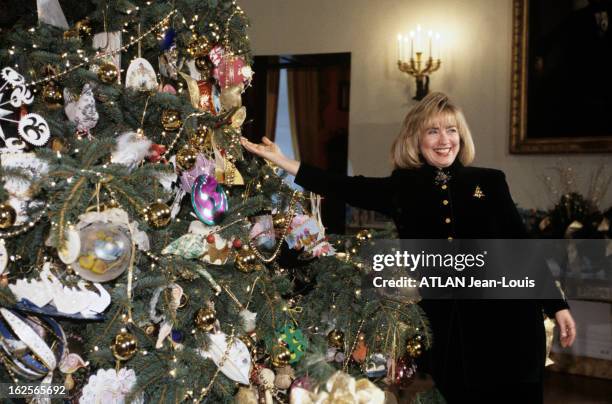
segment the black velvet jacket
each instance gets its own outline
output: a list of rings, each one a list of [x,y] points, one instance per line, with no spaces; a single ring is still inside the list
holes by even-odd
[[[452,166],[440,172],[437,168],[427,165],[417,169],[397,169],[387,178],[350,177],[331,173],[302,163],[294,181],[306,189],[322,195],[335,196],[356,207],[378,211],[392,217],[401,239],[438,239],[442,238],[487,239],[505,239],[526,238],[526,232],[519,214],[511,197],[504,173],[498,170],[463,166],[457,160]],[[425,311],[432,327],[435,346],[422,359],[421,367],[430,372],[439,386],[458,385],[466,386],[490,383],[541,382],[545,356],[545,346],[542,311],[553,318],[557,311],[568,307],[559,293],[559,299],[542,301],[526,300],[424,300],[419,303]],[[447,176],[446,182],[439,181],[442,174]]]

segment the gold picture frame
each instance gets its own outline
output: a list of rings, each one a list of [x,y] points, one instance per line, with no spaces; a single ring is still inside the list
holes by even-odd
[[[510,153],[519,154],[550,153],[593,153],[612,152],[612,131],[599,132],[595,137],[585,131],[577,130],[574,134],[556,137],[550,134],[538,137],[534,133],[541,134],[542,130],[531,130],[530,126],[529,115],[538,116],[536,106],[549,102],[546,98],[550,94],[550,103],[558,102],[553,95],[543,91],[539,94],[535,94],[540,103],[530,108],[528,101],[534,98],[534,92],[540,87],[532,88],[532,94],[528,92],[530,83],[536,83],[541,77],[529,77],[536,67],[530,65],[530,55],[535,55],[535,45],[534,52],[529,52],[533,42],[530,38],[530,33],[536,30],[528,25],[535,20],[529,16],[533,8],[542,14],[543,3],[536,0],[513,0],[512,70],[511,77],[511,104],[510,119],[511,123],[510,138]],[[566,107],[571,113],[560,112],[557,119],[561,120],[572,115],[571,105]],[[577,108],[587,109],[580,105],[580,100],[567,97],[567,103],[575,102]],[[556,49],[563,49],[563,43],[559,42]],[[605,32],[606,35],[612,35],[612,32]],[[567,83],[570,87],[573,83]],[[609,82],[608,76],[605,81]],[[602,119],[609,119],[602,116]],[[549,88],[557,89],[551,86]]]

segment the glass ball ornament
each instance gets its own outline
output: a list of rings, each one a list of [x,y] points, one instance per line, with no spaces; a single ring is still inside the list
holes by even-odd
[[[51,108],[58,107],[63,101],[63,96],[62,91],[58,84],[52,81],[50,81],[43,87],[42,94],[43,101],[47,104],[47,106]]]
[[[176,156],[176,160],[177,166],[180,170],[185,171],[191,170],[194,166],[196,162],[198,154],[197,149],[190,145],[186,145],[177,152]]]
[[[285,345],[281,344],[277,344],[272,347],[270,355],[270,359],[273,366],[277,368],[284,367],[288,365],[291,358],[291,353]]]
[[[152,227],[156,228],[160,228],[166,226],[170,222],[171,218],[171,209],[164,203],[157,202],[153,203],[143,210],[143,215],[147,223]]]
[[[136,353],[138,349],[138,342],[136,337],[132,334],[126,331],[123,331],[116,335],[111,346],[111,350],[114,356],[117,360],[121,360],[125,361],[131,359]]]
[[[113,63],[107,62],[99,65],[97,75],[100,81],[106,84],[111,84],[116,83],[119,76],[119,72],[117,68]]]
[[[6,229],[12,227],[15,223],[17,215],[15,210],[10,204],[6,203],[2,203],[0,206],[0,229]]]
[[[78,275],[87,280],[94,282],[102,282],[111,280],[117,278],[126,270],[129,265],[131,254],[131,239],[129,235],[129,230],[123,226],[102,222],[95,222],[86,226],[79,230],[80,248],[78,259],[71,265]]]
[[[181,115],[179,111],[175,109],[167,109],[162,111],[161,118],[161,123],[164,130],[172,132],[172,131],[176,131],[180,129],[182,125]]]
[[[327,338],[327,339],[329,346],[336,348],[342,348],[344,345],[344,332],[341,331],[337,329],[334,329],[328,333]]]
[[[212,309],[206,307],[199,309],[196,313],[195,319],[194,321],[196,326],[201,330],[206,332],[210,332],[214,329],[214,325],[217,319],[216,314]]]
[[[208,225],[214,225],[220,222],[229,208],[228,203],[228,198],[225,190],[222,185],[218,183],[213,175],[204,174],[197,177],[192,186],[191,199],[193,209],[199,220]]]

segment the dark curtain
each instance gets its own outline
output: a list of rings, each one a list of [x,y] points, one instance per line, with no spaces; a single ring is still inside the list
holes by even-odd
[[[288,69],[287,74],[288,96],[288,101],[291,129],[293,135],[297,141],[299,158],[300,160],[325,168],[326,162],[321,149],[324,144],[321,137],[322,134],[320,122],[320,114],[321,106],[319,98],[319,70],[316,68],[301,68],[297,69]]]

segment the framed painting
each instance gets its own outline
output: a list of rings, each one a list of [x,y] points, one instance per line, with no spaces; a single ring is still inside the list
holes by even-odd
[[[513,25],[510,153],[590,153],[612,152],[612,31],[610,24],[612,17],[612,0],[513,0]]]

